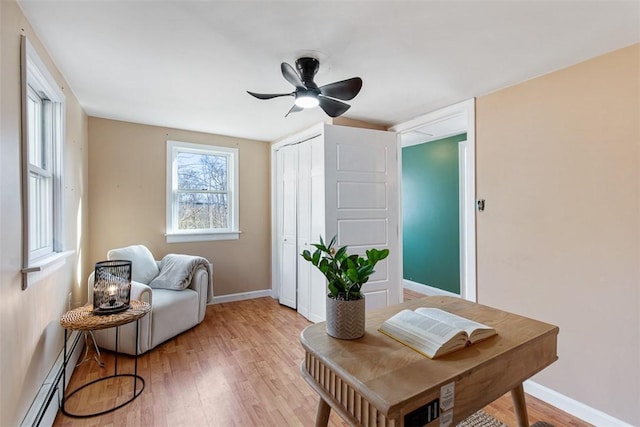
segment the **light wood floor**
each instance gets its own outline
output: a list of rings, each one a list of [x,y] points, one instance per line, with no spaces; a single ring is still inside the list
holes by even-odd
[[[58,412],[54,426],[314,426],[318,397],[300,376],[299,366],[304,354],[298,340],[300,331],[310,323],[293,310],[281,306],[271,297],[209,306],[203,323],[139,357],[138,372],[147,382],[142,394],[130,404],[112,413],[85,419],[70,418]],[[130,393],[130,382],[124,391],[116,382],[106,381],[86,389],[67,402],[67,411],[84,413],[101,410],[114,405],[116,395]],[[589,425],[532,397],[527,395],[530,422],[545,421],[557,426],[586,426]],[[72,375],[69,391],[87,382],[113,373],[113,354],[107,352],[102,355],[107,366],[100,368],[94,361],[82,363]],[[506,395],[484,409],[511,427],[515,422],[510,396]],[[119,372],[133,372],[133,357],[119,356]],[[347,425],[332,412],[329,425],[334,427]],[[417,295],[407,292],[404,297],[411,298]]]

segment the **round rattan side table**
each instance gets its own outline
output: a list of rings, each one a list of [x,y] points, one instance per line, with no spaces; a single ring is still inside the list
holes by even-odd
[[[115,327],[116,331],[115,361],[114,374],[94,380],[77,388],[68,394],[64,393],[61,402],[61,411],[68,416],[78,418],[84,418],[102,415],[116,410],[128,404],[140,395],[145,388],[145,380],[137,374],[139,322],[137,322],[151,310],[151,306],[144,301],[131,300],[129,309],[119,313],[104,315],[97,315],[92,312],[94,307],[90,304],[69,311],[60,318],[60,323],[64,330],[64,353],[63,384],[66,384],[66,370],[68,361],[67,352],[67,336],[69,330],[76,330],[88,332]],[[82,390],[95,384],[114,378],[121,378],[130,376],[133,380],[133,391],[130,398],[116,406],[99,412],[86,414],[74,414],[67,411],[65,407],[66,400]],[[119,327],[136,321],[136,350],[134,358],[134,374],[118,373],[118,335]],[[142,384],[138,390],[138,382]]]

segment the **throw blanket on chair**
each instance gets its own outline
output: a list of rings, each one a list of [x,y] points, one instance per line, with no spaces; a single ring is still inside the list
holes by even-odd
[[[213,284],[209,261],[202,257],[179,254],[168,254],[160,261],[160,273],[149,284],[150,287],[155,288],[178,290],[185,290],[190,284],[194,274],[198,268],[203,268],[207,270],[209,279],[207,295],[207,302],[210,302],[213,296]]]

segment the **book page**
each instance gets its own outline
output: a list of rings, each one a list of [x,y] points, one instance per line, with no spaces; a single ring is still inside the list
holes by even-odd
[[[401,343],[428,357],[433,358],[440,347],[441,343],[417,335],[401,327],[396,326],[393,324],[385,322],[380,328],[379,331]]]
[[[495,329],[489,326],[483,324],[448,312],[437,308],[426,308],[422,307],[416,309],[415,312],[419,314],[437,321],[443,322],[465,331],[468,336],[471,343],[484,339],[496,334]]]
[[[403,310],[390,318],[382,324],[379,330],[384,333],[423,354],[429,357],[433,358],[446,353],[465,346],[467,339],[466,332],[436,320],[416,313],[410,310]]]
[[[389,318],[387,322],[394,324],[413,333],[441,344],[446,342],[456,335],[460,333],[460,329],[429,317],[419,315],[410,310],[404,310]]]

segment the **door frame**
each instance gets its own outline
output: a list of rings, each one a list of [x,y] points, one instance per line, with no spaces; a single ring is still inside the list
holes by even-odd
[[[460,222],[461,226],[460,241],[460,256],[461,298],[472,301],[477,301],[476,260],[475,172],[475,98],[467,100],[392,126],[389,130],[398,132],[398,169],[400,188],[402,183],[402,136],[412,131],[429,126],[437,131],[422,142],[428,142],[463,133],[467,133],[467,139],[463,150],[460,154],[460,160],[465,166],[460,172],[461,201],[460,210]],[[400,260],[402,260],[402,212],[401,210],[399,219],[400,227],[398,235],[399,240]],[[446,124],[455,126],[443,126],[447,129],[438,132],[438,125]],[[403,265],[400,261],[401,278],[403,278]],[[402,194],[400,190],[400,211],[402,208]],[[400,284],[404,289],[404,278]]]

